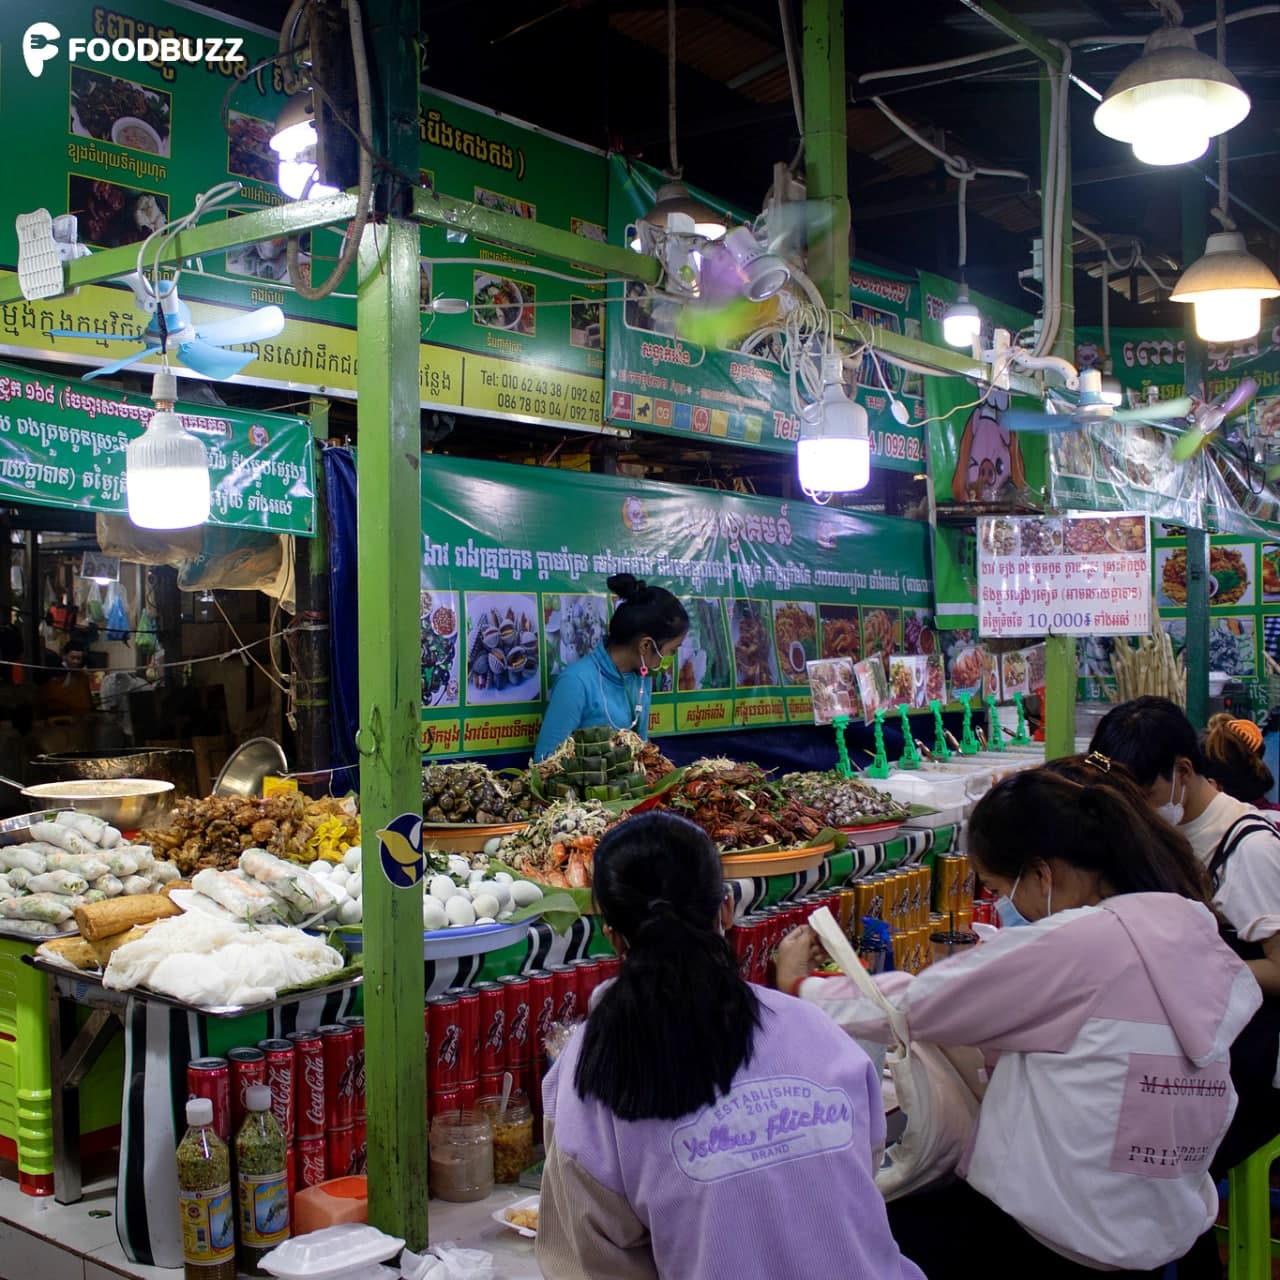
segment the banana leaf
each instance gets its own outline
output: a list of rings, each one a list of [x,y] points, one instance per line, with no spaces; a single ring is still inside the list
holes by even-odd
[[[543,917],[556,933],[563,934],[579,916],[594,914],[593,894],[590,888],[566,888],[550,885],[495,859],[490,859],[490,871],[504,871],[518,880],[526,880],[537,885],[544,890],[544,898],[533,906],[544,906]],[[547,903],[552,904],[548,910]]]
[[[656,805],[660,798],[682,782],[687,772],[683,767],[670,772],[642,796],[619,800],[600,802],[605,811],[618,814],[640,811]],[[546,785],[535,768],[530,773],[530,792],[541,804],[550,805],[556,801],[546,792]],[[563,775],[554,775],[549,781],[560,781]]]

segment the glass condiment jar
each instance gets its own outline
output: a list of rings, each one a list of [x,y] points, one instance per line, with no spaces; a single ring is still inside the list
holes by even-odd
[[[494,1188],[494,1148],[492,1128],[488,1117],[481,1112],[472,1110],[453,1110],[437,1114],[432,1120],[429,1141],[430,1191],[439,1198],[455,1202],[470,1202],[486,1198]]]
[[[290,1236],[290,1213],[287,1170],[287,1147],[283,1132],[271,1111],[272,1097],[270,1087],[255,1084],[245,1090],[246,1115],[236,1139],[235,1148],[240,1216],[240,1246],[238,1259],[241,1271],[249,1275],[262,1276],[268,1273],[261,1267],[261,1259]]]
[[[492,1095],[481,1098],[477,1105],[478,1110],[487,1116],[491,1123],[493,1138],[494,1178],[497,1183],[516,1183],[521,1173],[533,1163],[533,1117],[527,1094],[515,1089],[510,1095],[505,1113],[499,1118],[501,1095]]]
[[[213,1128],[213,1104],[207,1097],[189,1100],[186,1107],[187,1130],[177,1149],[179,1200],[183,1241],[185,1280],[236,1280],[234,1217],[229,1149]]]

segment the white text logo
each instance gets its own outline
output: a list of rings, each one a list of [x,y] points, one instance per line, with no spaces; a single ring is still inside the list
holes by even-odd
[[[136,39],[124,37],[111,40],[103,37],[70,37],[67,42],[67,56],[72,63],[83,60],[95,63],[114,62],[173,63],[239,63],[245,61],[242,51],[243,40],[239,38],[195,38],[174,36],[157,39],[148,37]],[[27,28],[23,37],[23,55],[29,73],[35,78],[42,74],[45,62],[57,55],[60,31],[49,22],[36,22]]]
[[[30,25],[26,30],[23,37],[23,55],[29,73],[34,77],[38,77],[42,74],[44,62],[55,56],[59,50],[54,42],[60,37],[60,32],[53,24],[41,21]]]

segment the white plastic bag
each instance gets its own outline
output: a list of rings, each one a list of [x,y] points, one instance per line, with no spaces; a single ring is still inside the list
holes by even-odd
[[[406,1249],[401,1256],[400,1264],[402,1280],[494,1280],[494,1257],[485,1251],[457,1248],[443,1243],[430,1247],[426,1254],[418,1255]]]
[[[912,1040],[904,1013],[888,1000],[868,975],[829,910],[821,908],[809,920],[826,949],[861,993],[884,1011],[893,1038],[885,1059],[907,1124],[901,1138],[887,1149],[875,1181],[887,1201],[928,1188],[951,1177],[962,1155],[978,1113],[979,1101],[952,1058],[977,1055],[975,1050],[949,1049]]]

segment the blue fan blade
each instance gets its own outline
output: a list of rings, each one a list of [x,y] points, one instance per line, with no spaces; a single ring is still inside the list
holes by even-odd
[[[196,325],[196,335],[199,340],[217,346],[227,346],[253,343],[277,336],[284,328],[285,316],[279,307],[269,306],[205,325]]]
[[[180,360],[194,371],[214,380],[223,380],[234,375],[255,358],[255,352],[231,351],[203,342],[196,341],[179,345],[178,352]]]
[[[88,381],[99,377],[110,376],[159,350],[159,347],[143,346],[140,350],[125,358],[91,371],[84,376],[83,380]]]
[[[50,329],[48,335],[54,337],[62,337],[104,341],[131,342],[140,341],[142,336],[122,335],[111,335],[98,332],[63,329]]]
[[[1060,433],[1079,429],[1081,424],[1068,414],[1051,414],[1014,408],[1010,408],[999,415],[1001,423],[1009,429],[1027,433]]]
[[[1117,422],[1157,422],[1185,418],[1192,410],[1192,400],[1188,397],[1181,397],[1176,399],[1164,401],[1134,409],[1117,409],[1111,417]]]

